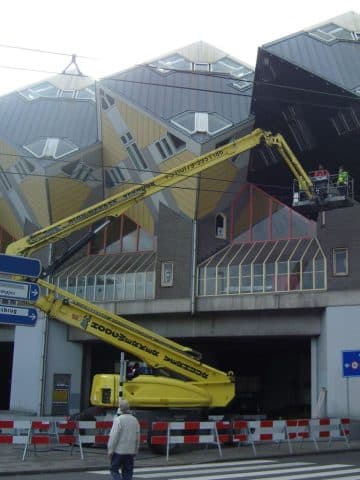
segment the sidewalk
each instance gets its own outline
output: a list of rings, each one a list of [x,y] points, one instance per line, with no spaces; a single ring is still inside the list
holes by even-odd
[[[35,452],[34,447],[29,447],[26,457],[22,462],[23,448],[19,445],[0,445],[0,477],[9,477],[16,474],[38,474],[48,472],[62,472],[96,470],[103,470],[108,469],[109,462],[104,448],[85,448],[83,461],[80,457],[79,449],[75,447],[71,455],[70,448],[64,447],[47,448],[38,446]],[[287,443],[281,443],[280,446],[273,444],[260,444],[256,446],[257,454],[255,458],[251,446],[243,445],[239,447],[235,446],[223,446],[221,458],[217,448],[212,446],[199,448],[193,446],[181,447],[176,453],[172,453],[167,461],[166,456],[153,454],[146,446],[142,448],[136,460],[136,467],[152,467],[170,465],[179,465],[231,460],[268,458],[293,457],[301,455],[317,453],[312,442],[305,442],[301,444],[293,444],[293,454],[289,454],[289,449]],[[325,442],[319,442],[320,453],[329,453],[349,451],[345,443],[341,441],[333,441],[330,446]],[[350,441],[350,451],[360,451],[360,440]]]

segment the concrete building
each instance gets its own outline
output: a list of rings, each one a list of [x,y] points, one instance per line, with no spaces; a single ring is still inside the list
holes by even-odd
[[[343,352],[360,350],[359,304],[358,295],[360,228],[355,221],[359,207],[356,200],[352,207],[319,212],[292,208],[293,180],[289,169],[274,150],[261,146],[161,192],[128,210],[126,214],[112,221],[75,259],[66,263],[53,279],[59,286],[201,352],[205,362],[225,371],[234,370],[238,394],[231,411],[244,415],[262,415],[272,417],[324,415],[360,417],[358,369],[354,363],[353,378],[343,376]],[[343,164],[355,179],[355,199],[359,198],[359,173],[356,159],[360,152],[360,42],[360,16],[352,12],[260,47],[255,69],[222,51],[201,41],[96,82],[65,74],[3,97],[0,103],[0,195],[0,210],[3,244],[53,222],[99,200],[145,180],[252,131],[256,127],[282,133],[305,169],[311,171],[321,162],[333,173]],[[119,352],[84,333],[41,316],[34,328],[0,326],[0,351],[6,366],[3,381],[10,386],[2,395],[0,408],[39,413],[72,413],[88,406],[92,374],[115,372],[119,362]],[[40,255],[44,264],[67,248],[61,241]]]

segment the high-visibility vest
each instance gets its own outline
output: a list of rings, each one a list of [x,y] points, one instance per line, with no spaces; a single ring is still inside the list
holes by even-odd
[[[337,184],[340,185],[344,185],[348,183],[348,173],[347,171],[343,171],[338,174]]]

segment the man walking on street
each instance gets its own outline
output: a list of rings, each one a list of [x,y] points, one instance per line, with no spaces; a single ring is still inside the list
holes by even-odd
[[[111,462],[110,471],[111,475],[114,480],[132,480],[133,476],[134,459],[139,450],[140,440],[140,426],[138,420],[131,414],[129,404],[126,400],[120,400],[118,414],[115,418],[111,430],[107,447],[109,457]],[[120,467],[122,476],[119,472]]]

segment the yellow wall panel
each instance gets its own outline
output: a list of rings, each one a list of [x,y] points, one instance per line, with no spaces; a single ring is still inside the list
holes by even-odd
[[[12,147],[3,140],[0,140],[0,152],[1,168],[5,171],[19,159],[17,155],[18,155],[18,152]]]
[[[196,202],[197,196],[196,189],[198,184],[196,177],[184,177],[184,180],[170,189],[180,211],[189,217],[194,218],[196,210]],[[182,164],[196,157],[194,153],[188,151],[184,151],[179,154],[161,163],[160,167],[162,172],[166,172],[170,169]]]
[[[195,177],[183,181],[171,188],[171,191],[179,209],[183,213],[189,217],[193,219],[195,217],[196,207],[197,191],[198,179]]]
[[[129,128],[129,130],[133,135],[139,148],[142,149],[146,147],[166,134],[166,129],[150,118],[146,115],[140,112],[123,102],[117,101],[117,106],[124,120]]]
[[[127,153],[120,140],[119,136],[113,127],[105,112],[102,112],[101,118],[102,128],[103,155],[104,166],[109,167],[115,166],[127,158]]]
[[[50,214],[48,206],[48,200],[47,195],[46,182],[45,178],[34,177],[28,176],[22,183],[20,188],[23,195],[29,205],[39,227],[43,227],[49,225],[50,221]]]
[[[215,209],[217,204],[222,197],[224,192],[228,190],[237,173],[236,169],[230,162],[224,162],[204,172],[200,181],[200,187],[198,211],[198,218],[201,218],[211,213]],[[232,189],[237,188],[232,185]]]
[[[0,199],[0,223],[3,228],[12,236],[17,239],[18,239],[24,236],[23,225],[19,225],[19,224],[11,209],[9,205],[5,199]]]
[[[126,215],[139,225],[150,234],[154,234],[155,228],[155,222],[153,217],[149,209],[143,200],[135,205],[125,212],[125,216]]]
[[[59,178],[49,178],[49,200],[52,210],[52,222],[55,222],[78,211],[86,206],[86,201],[90,193],[90,189],[87,185],[83,184],[78,181],[66,178],[63,179]]]

